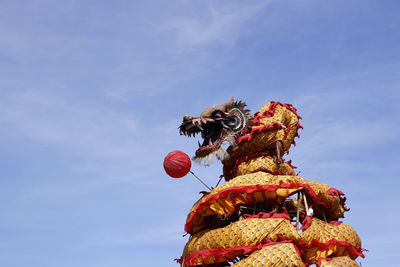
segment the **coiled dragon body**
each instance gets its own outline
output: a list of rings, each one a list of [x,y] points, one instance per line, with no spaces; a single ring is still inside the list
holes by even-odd
[[[193,157],[196,161],[208,164],[214,155],[223,163],[223,171],[226,182],[207,193],[194,204],[187,217],[185,229],[191,236],[184,249],[182,257],[178,261],[183,266],[305,266],[311,264],[322,266],[359,266],[354,260],[359,256],[364,257],[360,239],[353,228],[339,220],[348,209],[345,203],[346,199],[341,191],[322,183],[310,181],[296,175],[290,161],[285,162],[282,158],[289,150],[302,127],[299,122],[300,117],[293,105],[276,102],[269,102],[253,115],[245,108],[246,103],[232,101],[206,109],[199,117],[185,115],[179,133],[190,136],[201,134],[203,140]],[[222,146],[226,141],[230,145],[226,151]]]

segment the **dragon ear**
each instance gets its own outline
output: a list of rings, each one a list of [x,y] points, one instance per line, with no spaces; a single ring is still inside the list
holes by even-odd
[[[232,105],[234,102],[234,97],[232,95],[231,99],[230,103],[231,102]]]

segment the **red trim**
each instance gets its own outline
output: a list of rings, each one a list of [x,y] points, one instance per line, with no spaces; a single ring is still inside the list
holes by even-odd
[[[328,262],[332,260],[334,258],[328,257],[321,257],[321,259],[320,257],[316,263],[317,266],[320,266],[321,265],[321,261],[323,260],[328,261]]]
[[[329,223],[335,226],[338,226],[344,222],[342,221],[332,221]]]
[[[291,111],[296,115],[298,119],[302,119],[302,117],[297,114],[297,109],[292,106],[291,104],[278,102],[274,101],[269,102],[271,103],[269,109],[265,111],[261,114],[260,115],[258,111],[256,114],[255,112],[254,117],[257,122],[259,119],[266,118],[274,116],[275,110],[277,105],[280,105],[286,108]]]
[[[262,132],[269,131],[279,130],[283,128],[281,123],[274,123],[272,124],[266,125],[259,127],[253,127],[250,132],[251,133],[241,136],[239,136],[236,140],[237,145],[241,144],[239,143],[250,141],[253,137],[254,135]]]
[[[362,253],[365,251],[369,251],[358,246],[354,246],[350,243],[346,241],[340,241],[333,238],[332,239],[324,243],[322,243],[314,239],[309,243],[303,242],[305,241],[300,241],[296,242],[300,248],[310,248],[317,247],[322,250],[331,245],[342,246],[346,248],[351,254],[359,256],[365,259],[365,255]]]
[[[243,215],[245,219],[254,218],[265,218],[263,219],[272,218],[283,218],[289,220],[291,219],[288,214],[286,209],[285,208],[283,213],[279,213],[275,211],[272,211],[268,213],[263,212],[259,212],[259,213],[255,215],[245,214]]]
[[[237,167],[242,163],[248,160],[249,160],[262,156],[269,156],[271,155],[269,151],[266,151],[262,152],[257,152],[246,155],[242,157],[239,157],[234,160],[234,164],[232,168],[228,171],[228,177],[224,177],[227,179],[225,179],[226,181],[234,177],[236,173]]]
[[[289,126],[283,130],[284,132],[284,138],[287,138],[289,132],[291,128],[291,126]]]
[[[338,196],[338,197],[346,195],[343,192],[335,188],[331,187],[326,193],[333,196]]]
[[[175,258],[174,261],[175,261],[181,265],[182,267],[183,263],[183,258],[181,255],[181,258]]]
[[[312,222],[312,216],[306,216],[303,221],[300,230],[304,231],[308,229],[311,226]]]
[[[242,142],[246,142],[251,140],[255,134],[260,133],[266,131],[279,130],[283,128],[282,125],[283,124],[275,123],[269,125],[265,125],[262,127],[253,127],[264,124],[259,120],[263,118],[268,118],[274,116],[275,112],[276,106],[279,105],[289,110],[295,114],[299,120],[303,118],[297,114],[297,110],[290,104],[286,103],[282,103],[274,101],[271,101],[270,104],[269,109],[265,111],[261,114],[258,112],[255,113],[253,118],[254,124],[252,124],[253,128],[251,130],[249,134],[244,135],[237,138],[236,141],[238,145]],[[298,134],[298,129],[303,129],[303,127],[299,122],[295,137],[300,137],[299,132]],[[284,133],[285,137],[287,136],[289,129],[290,131],[290,126],[286,129],[284,129]],[[293,141],[294,146],[297,144]],[[280,125],[280,129],[278,126],[276,125]]]
[[[184,258],[179,259],[178,263],[181,263],[181,266],[194,266],[198,265],[197,262],[199,258],[201,258],[203,265],[208,257],[214,256],[215,263],[222,262],[233,259],[237,256],[250,253],[256,250],[259,250],[264,247],[285,243],[294,243],[290,240],[287,240],[276,242],[267,239],[263,240],[261,244],[253,246],[241,246],[230,248],[203,249],[197,252],[192,253],[188,255]]]
[[[215,260],[215,263],[222,262],[233,259],[237,256],[250,253],[254,251],[262,248],[268,246],[285,243],[292,243],[296,250],[299,255],[303,254],[300,249],[317,247],[322,250],[326,249],[328,246],[332,245],[341,246],[346,248],[350,254],[359,256],[365,258],[363,251],[369,251],[358,246],[354,246],[346,241],[339,241],[334,238],[324,243],[322,243],[316,240],[312,240],[309,244],[303,241],[289,240],[281,240],[277,242],[274,242],[268,239],[264,239],[260,244],[253,246],[239,246],[231,248],[225,248],[205,249],[192,253],[188,255],[184,258],[176,259],[177,262],[181,264],[181,266],[196,266],[199,258],[201,258],[203,264],[207,258],[213,256]],[[327,258],[319,258],[317,264],[323,259]],[[279,238],[283,238],[280,235]]]
[[[266,156],[272,159],[271,154],[268,150],[263,152],[257,152],[246,155],[242,157],[238,157],[234,159],[234,163],[233,167],[228,170],[230,171],[226,171],[228,174],[225,180],[228,181],[234,177],[236,176],[236,172],[239,165],[244,162],[249,160],[263,156]],[[293,169],[299,168],[296,166],[292,165],[292,160],[282,162],[287,164]],[[278,173],[271,173],[271,172],[264,169],[260,169],[253,172],[261,171],[264,171],[270,173],[274,175],[284,175],[286,174]],[[226,166],[226,164],[223,165]]]
[[[228,171],[225,171],[229,174],[225,177],[225,181],[228,181],[233,178],[236,177],[237,169],[241,163],[245,162],[246,161],[250,159],[246,159],[247,155],[246,157],[239,158],[235,160],[235,163],[233,167]],[[258,168],[251,172],[252,173],[261,171],[263,172],[267,172],[274,175],[292,175],[284,172],[280,172],[276,171],[272,172],[266,168],[262,167]],[[287,163],[289,168],[298,168],[294,166],[293,166],[288,162],[290,161],[285,161],[282,163]],[[255,158],[259,157],[261,155],[257,155]],[[268,153],[264,153],[267,155],[268,155]],[[268,157],[272,159],[269,155]],[[257,152],[260,154],[262,153]],[[249,158],[252,159],[254,158]],[[293,172],[294,174],[294,169]]]
[[[231,187],[224,189],[213,195],[210,195],[210,197],[204,201],[199,203],[187,221],[185,225],[185,231],[191,234],[194,222],[200,216],[203,211],[209,207],[209,206],[214,200],[225,199],[231,194],[229,198],[234,200],[235,195],[242,195],[243,198],[243,193],[247,193],[247,201],[251,200],[254,201],[252,195],[254,192],[267,191],[274,191],[279,188],[296,189],[294,188],[303,187],[307,191],[307,195],[311,197],[314,203],[324,206],[326,209],[331,207],[326,203],[322,202],[310,185],[306,184],[297,183],[293,182],[288,184],[284,184],[281,180],[279,185],[257,185],[241,186]],[[233,213],[233,211],[226,214],[228,216]],[[235,208],[239,204],[233,203]]]
[[[298,167],[293,165],[292,164],[292,160],[288,160],[290,161],[284,162],[287,163],[292,169],[296,169]]]
[[[344,208],[344,206],[346,199],[345,194],[341,191],[335,188],[331,187],[327,192],[327,194],[331,195],[332,196],[336,196],[340,198],[340,203]],[[349,208],[345,208],[346,212],[347,211],[351,210]]]

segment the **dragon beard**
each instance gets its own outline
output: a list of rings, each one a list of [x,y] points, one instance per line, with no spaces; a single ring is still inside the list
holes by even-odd
[[[229,159],[230,157],[228,153],[224,147],[223,148],[224,144],[227,144],[231,146],[236,146],[235,138],[232,136],[228,136],[223,141],[221,145],[219,146],[214,150],[208,153],[204,156],[196,156],[196,155],[192,158],[194,162],[195,162],[200,165],[206,166],[210,166],[213,162],[214,156],[219,160],[221,161]]]

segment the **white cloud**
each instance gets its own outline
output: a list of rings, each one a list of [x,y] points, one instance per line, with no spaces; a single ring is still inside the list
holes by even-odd
[[[183,223],[185,220],[185,216],[179,216],[171,220],[165,219],[163,222],[150,228],[145,225],[141,225],[134,229],[128,226],[127,228],[121,227],[118,229],[97,233],[86,240],[83,244],[85,246],[107,246],[105,247],[114,246],[118,246],[141,245],[150,244],[154,245],[167,244],[185,243],[187,238],[182,237],[184,233],[183,227]]]
[[[393,125],[393,113],[384,114],[385,110],[377,110],[377,104],[372,105],[367,101],[363,107],[357,106],[353,106],[362,104],[362,98],[368,98],[369,97],[355,94],[351,95],[342,93],[338,90],[336,94],[329,93],[311,94],[305,94],[297,98],[293,101],[303,119],[301,123],[306,125],[304,129],[299,132],[301,136],[305,136],[307,138],[301,138],[296,142],[301,146],[307,149],[307,155],[312,153],[316,155],[320,152],[342,149],[355,149],[373,145],[373,146],[384,145],[395,140],[399,133],[399,129]],[[376,113],[374,118],[369,115],[373,113]],[[375,116],[380,113],[382,116]]]
[[[0,121],[3,125],[3,133],[8,131],[15,137],[23,137],[39,143],[60,146],[69,151],[82,155],[92,157],[105,157],[111,158],[133,153],[130,149],[137,137],[138,125],[137,118],[132,114],[125,114],[112,111],[101,108],[95,105],[91,106],[89,102],[84,105],[61,97],[49,92],[41,91],[35,91],[15,92],[4,95],[1,101],[0,116]]]
[[[208,7],[207,16],[194,18],[194,16],[175,17],[167,24],[166,29],[171,30],[177,34],[179,41],[183,42],[186,45],[200,45],[209,44],[215,42],[234,42],[239,36],[242,25],[253,17],[258,12],[265,7],[269,1],[259,1],[243,4],[233,4],[227,5],[226,1],[222,5],[216,6],[211,2]]]

